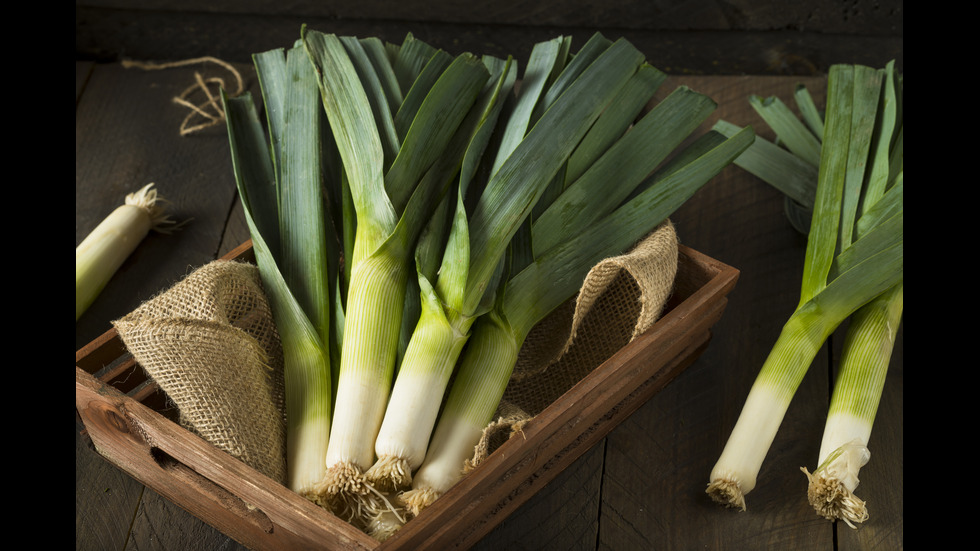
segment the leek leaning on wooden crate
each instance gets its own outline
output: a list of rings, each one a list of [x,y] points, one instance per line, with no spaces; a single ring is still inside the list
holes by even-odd
[[[751,144],[755,134],[748,128],[728,137],[712,130],[675,152],[716,107],[712,99],[681,86],[647,112],[645,107],[666,77],[628,42],[594,35],[573,53],[571,36],[537,43],[523,69],[517,59],[445,53],[408,34],[401,44],[321,33],[304,27],[296,45],[254,55],[265,109],[265,126],[252,96],[224,97],[234,169],[259,265],[285,347],[288,486],[381,540],[461,479],[463,465],[497,407],[523,341],[533,324],[576,293],[588,269],[604,258],[621,253],[668,218],[672,212]]]

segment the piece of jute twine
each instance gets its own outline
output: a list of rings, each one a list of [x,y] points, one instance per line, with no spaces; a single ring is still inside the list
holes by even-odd
[[[183,136],[224,123],[225,117],[219,91],[224,88],[230,97],[236,97],[245,89],[242,75],[231,64],[214,57],[206,56],[187,60],[159,63],[142,61],[124,60],[122,64],[124,68],[138,68],[146,70],[160,70],[206,63],[218,64],[235,78],[236,86],[234,90],[227,88],[224,79],[216,76],[204,78],[200,72],[194,73],[194,83],[190,85],[180,94],[174,97],[172,101],[191,110],[180,125],[179,134]]]
[[[672,292],[677,269],[678,255],[678,238],[673,226],[668,220],[624,255],[606,259],[594,266],[587,276],[576,298],[565,303],[532,329],[522,347],[513,374],[492,422],[485,430],[466,469],[472,469],[534,417],[592,371],[656,322]]]
[[[133,312],[113,323],[126,347],[151,378],[157,383],[179,410],[181,425],[223,450],[280,483],[285,483],[285,427],[281,345],[257,269],[253,264],[219,260],[199,268],[165,292],[144,303]]]

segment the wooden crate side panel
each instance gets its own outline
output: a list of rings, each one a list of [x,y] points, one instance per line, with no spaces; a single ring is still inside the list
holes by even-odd
[[[136,401],[104,385],[80,369],[76,369],[76,410],[81,417],[97,451],[118,467],[157,492],[248,547],[255,549],[374,549],[379,545],[376,541],[282,486],[160,416]]]

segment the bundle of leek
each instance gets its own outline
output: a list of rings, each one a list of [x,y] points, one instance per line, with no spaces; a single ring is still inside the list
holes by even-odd
[[[293,47],[287,51],[275,50],[254,56],[265,102],[270,141],[266,138],[250,93],[234,98],[224,97],[231,154],[238,187],[263,284],[268,295],[283,348],[287,433],[287,484],[292,490],[311,498],[324,473],[331,418],[331,361],[333,299],[337,281],[337,241],[322,192],[324,174],[338,173],[328,165],[329,144],[321,140],[324,121],[315,74],[302,48]]]
[[[460,161],[446,150],[491,75],[479,58],[465,53],[447,63],[433,57],[439,68],[431,73],[423,69],[415,80],[424,93],[417,97],[414,84],[400,105],[390,99],[393,88],[385,87],[398,81],[391,59],[382,50],[371,56],[371,45],[355,38],[344,38],[304,29],[301,39],[318,73],[322,100],[343,164],[357,221],[353,249],[349,257],[349,276],[336,405],[326,460],[327,473],[319,489],[319,501],[337,513],[357,520],[385,509],[384,497],[362,475],[374,463],[374,444],[388,400],[397,356],[402,317],[415,244],[431,215],[444,196]],[[397,125],[406,109],[406,125]]]
[[[791,316],[751,390],[739,420],[711,476],[708,493],[722,504],[745,509],[744,495],[754,488],[758,471],[792,397],[818,349],[839,324],[853,314],[847,333],[821,446],[817,471],[810,476],[809,501],[827,519],[841,519],[851,526],[868,518],[864,503],[853,495],[859,469],[869,460],[868,443],[903,306],[903,158],[902,83],[891,62],[882,70],[846,65],[833,66],[829,76],[826,120],[821,120],[805,88],[796,92],[807,126],[797,120],[777,98],[753,98],[752,103],[790,151],[761,140],[735,162],[785,193],[794,202],[813,209],[808,241],[802,297],[795,313]],[[722,121],[715,128],[724,133],[736,130]]]
[[[485,311],[500,275],[501,260],[512,238],[576,145],[642,62],[642,56],[624,40],[615,45],[598,35],[589,44],[605,43],[595,54],[599,61],[588,67],[589,56],[577,55],[579,77],[569,81],[568,90],[551,107],[522,139],[509,141],[513,151],[485,185],[474,186],[477,200],[467,207],[466,196],[488,134],[476,142],[481,148],[469,156],[460,177],[452,222],[436,280],[432,282],[420,272],[419,281],[422,292],[422,314],[410,340],[376,445],[378,461],[369,473],[372,480],[392,490],[405,488],[411,481],[411,471],[420,466],[450,375],[475,320]],[[532,91],[522,95],[522,99],[541,92],[543,80],[553,71],[565,40],[558,39],[538,45],[526,78]],[[498,111],[513,84],[515,73],[508,70],[506,91],[503,79],[494,95]],[[507,119],[505,127],[528,127],[526,107]],[[496,112],[485,117],[496,120]],[[488,131],[494,130],[491,125],[483,126]]]
[[[626,56],[616,88],[608,90],[598,107],[613,106],[575,136],[572,147],[554,159],[555,164],[542,176],[540,196],[528,209],[536,210],[521,228],[513,227],[508,258],[502,252],[488,261],[473,257],[472,263],[487,262],[476,295],[467,288],[475,273],[439,288],[447,295],[467,289],[465,297],[474,305],[481,300],[487,310],[475,317],[450,390],[422,463],[401,499],[411,513],[416,515],[461,479],[466,462],[497,407],[517,359],[519,349],[533,326],[578,291],[586,272],[602,258],[621,253],[662,222],[694,192],[743,151],[752,141],[751,129],[728,141],[715,132],[705,136],[654,173],[657,167],[716,107],[710,99],[681,87],[627,131],[629,125],[663,80],[663,74],[643,62],[642,56],[623,41],[602,44],[594,39],[588,46],[598,48],[595,60],[580,68],[571,63],[560,74],[557,85],[571,72],[576,74],[557,101],[538,120],[512,150],[502,149],[487,191],[505,180],[524,163],[525,148],[546,147],[533,144],[554,131],[549,125],[564,125],[574,119],[562,109],[578,109],[578,101],[563,106],[562,101],[601,87],[596,82],[612,82],[611,77],[601,75],[615,67],[620,56]],[[470,250],[483,251],[488,246],[474,238],[491,221],[478,209],[471,218]],[[541,46],[558,53],[557,44]],[[617,102],[631,97],[629,108]],[[547,195],[557,180],[554,198]]]

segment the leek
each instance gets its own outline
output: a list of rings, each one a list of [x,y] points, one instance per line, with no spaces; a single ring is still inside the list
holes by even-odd
[[[859,470],[870,460],[869,439],[876,415],[904,306],[904,283],[900,282],[853,314],[848,328],[818,456],[817,468],[813,474],[802,468],[808,479],[808,500],[819,515],[830,520],[842,520],[851,528],[869,518],[866,503],[854,494],[859,482]],[[903,171],[893,174],[892,157],[901,156],[901,144],[895,138],[902,128],[900,100],[893,67],[891,63],[884,70],[884,96],[875,135],[877,150],[868,171],[871,175],[861,202],[861,213],[853,230],[859,236],[901,207],[903,190]],[[851,205],[852,217],[857,217],[858,206]]]
[[[377,461],[366,473],[368,480],[378,488],[391,492],[403,488],[411,479],[411,471],[420,465],[442,395],[458,354],[466,342],[468,321],[457,318],[456,325],[446,316],[443,304],[431,282],[440,270],[425,267],[441,248],[432,243],[442,237],[445,232],[434,229],[420,244],[417,254],[417,279],[421,308],[415,328],[411,333],[375,445]],[[515,82],[516,69],[510,60],[500,64],[487,57],[486,62],[494,75],[472,115],[462,128],[462,135],[456,140],[454,157],[461,159],[455,206],[461,211],[468,183],[482,155],[507,95]],[[460,232],[465,221],[461,212],[452,227]],[[441,206],[443,216],[449,216],[448,201]],[[443,224],[439,219],[434,218],[432,223]],[[447,273],[451,271],[451,266],[443,266]]]
[[[254,56],[264,97],[270,138],[267,142],[254,102],[249,94],[234,98],[224,98],[232,162],[262,281],[270,300],[274,319],[283,344],[287,432],[287,486],[309,499],[315,499],[315,489],[324,476],[326,451],[330,433],[332,381],[330,356],[336,265],[328,260],[337,255],[331,222],[322,194],[322,174],[328,172],[321,137],[322,116],[315,76],[302,48],[275,50]]]
[[[304,29],[301,39],[318,73],[322,103],[340,153],[357,218],[350,271],[336,401],[326,461],[327,474],[318,488],[318,500],[331,510],[355,520],[386,507],[377,501],[381,494],[364,479],[363,472],[373,464],[375,440],[390,392],[413,248],[420,232],[449,184],[444,167],[436,162],[487,80],[488,74],[482,63],[469,53],[457,57],[446,69],[427,94],[403,140],[398,137],[387,104],[381,105],[384,95],[376,92],[377,79],[365,78],[374,70],[361,62],[367,58],[359,54],[359,42]]]
[[[773,127],[803,135],[809,129],[811,138],[821,144],[816,162],[799,148],[793,155],[761,140],[735,162],[800,202],[813,205],[800,303],[785,325],[748,396],[739,419],[712,473],[707,491],[717,502],[745,510],[744,496],[754,488],[758,472],[791,399],[817,351],[838,325],[851,316],[839,373],[835,386],[816,473],[809,476],[811,504],[826,518],[843,518],[850,526],[867,518],[863,502],[853,495],[858,471],[868,460],[867,444],[903,305],[903,238],[901,148],[901,114],[892,63],[882,70],[846,65],[833,66],[829,75],[826,119],[820,121],[807,93],[796,91],[807,126],[781,112],[776,119],[765,108],[758,111]],[[775,105],[773,101],[752,100],[756,107]],[[722,122],[715,128],[727,133],[735,129]]]
[[[424,461],[414,477],[412,488],[401,497],[409,511],[416,515],[454,485],[463,475],[465,464],[498,405],[515,364],[521,346],[533,326],[577,292],[588,270],[599,260],[624,251],[664,221],[697,190],[751,145],[753,134],[750,128],[728,140],[715,133],[706,135],[650,175],[651,168],[640,162],[625,162],[650,155],[661,160],[714,109],[714,103],[683,88],[677,92],[703,104],[701,109],[690,105],[679,111],[687,123],[668,129],[668,125],[650,125],[661,128],[663,135],[647,134],[642,120],[622,137],[552,203],[544,208],[542,215],[530,224],[529,244],[515,244],[515,250],[533,251],[526,262],[511,260],[511,277],[503,278],[491,310],[476,320]],[[611,166],[623,169],[617,176],[621,179],[620,202],[599,201]],[[569,209],[564,197],[592,198],[595,209]],[[658,115],[653,111],[646,116],[656,121]],[[549,238],[558,234],[557,243]]]
[[[124,204],[119,206],[94,229],[76,248],[76,322],[94,301],[114,274],[151,230],[167,233],[176,227],[162,206],[163,198],[159,196],[151,183],[125,197]]]

